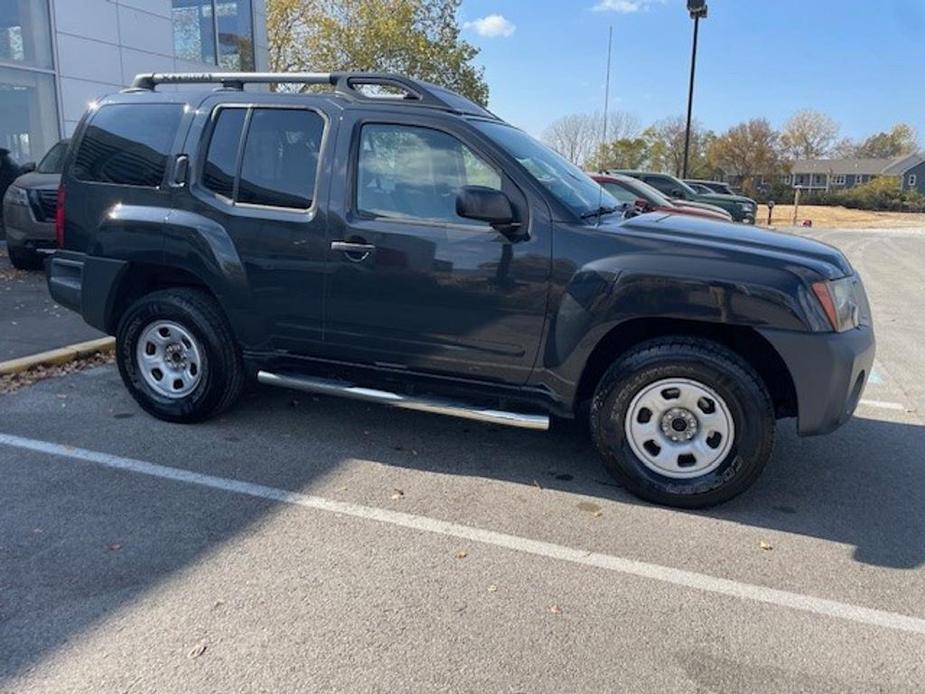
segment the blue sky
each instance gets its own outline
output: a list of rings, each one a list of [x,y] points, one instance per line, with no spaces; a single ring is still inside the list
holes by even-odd
[[[925,141],[925,0],[709,0],[709,18],[701,22],[694,110],[696,118],[706,127],[718,131],[751,117],[766,117],[778,128],[793,112],[806,107],[826,112],[840,123],[843,136],[860,138],[903,120],[913,125]],[[644,125],[659,118],[680,114],[685,111],[692,25],[682,0],[464,0],[461,10],[465,38],[482,49],[477,62],[484,66],[491,91],[490,107],[502,117],[538,136],[553,119],[568,113],[602,110],[608,25],[615,29],[610,108],[633,112]]]

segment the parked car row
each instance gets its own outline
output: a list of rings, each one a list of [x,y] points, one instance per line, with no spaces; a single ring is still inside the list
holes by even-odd
[[[20,269],[40,269],[43,263],[43,251],[49,252],[55,247],[55,235],[54,228],[57,203],[57,195],[63,163],[67,152],[68,140],[64,139],[55,144],[46,154],[37,165],[30,163],[18,168],[18,176],[11,181],[2,195],[2,217],[7,243],[8,255],[13,266]]]
[[[756,220],[757,205],[756,201],[748,197],[734,194],[725,182],[694,180],[686,181],[668,174],[634,170],[612,170],[605,173],[609,175],[621,175],[639,180],[656,189],[672,202],[689,208],[704,205],[714,208],[720,208],[730,214],[733,221],[754,224]]]
[[[641,213],[657,211],[706,217],[726,221],[732,221],[732,216],[722,208],[702,203],[691,203],[680,201],[672,201],[655,188],[635,178],[618,174],[591,174],[592,178],[600,184],[620,202],[633,206]]]

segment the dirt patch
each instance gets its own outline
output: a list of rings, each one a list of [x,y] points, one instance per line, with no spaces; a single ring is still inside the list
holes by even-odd
[[[925,228],[925,213],[880,212],[851,209],[837,206],[817,206],[800,204],[796,226],[800,226],[805,219],[811,220],[813,227],[848,228],[903,228],[916,227]],[[793,224],[793,205],[776,205],[773,211],[772,226],[789,226]],[[768,215],[767,205],[759,205],[757,215],[757,224],[767,225]]]
[[[59,365],[37,366],[27,370],[12,374],[0,375],[0,394],[6,394],[11,393],[45,379],[59,377],[75,372],[103,365],[114,363],[115,358],[113,352],[99,353],[100,352]]]

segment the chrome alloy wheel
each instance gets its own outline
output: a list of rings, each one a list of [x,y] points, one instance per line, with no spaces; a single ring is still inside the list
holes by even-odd
[[[733,418],[725,401],[714,391],[705,385],[689,379],[671,378],[657,381],[642,388],[631,401],[625,417],[625,434],[632,451],[647,468],[663,476],[679,479],[698,477],[716,469],[726,457],[733,445],[735,433]]]
[[[195,339],[188,330],[175,322],[159,320],[147,326],[142,332],[136,347],[136,356],[137,366],[146,384],[158,394],[173,399],[179,399],[191,393],[199,383],[202,377],[202,365],[201,350]]]

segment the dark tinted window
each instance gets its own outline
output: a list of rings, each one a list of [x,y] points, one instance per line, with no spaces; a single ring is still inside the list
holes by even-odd
[[[673,189],[678,188],[670,179],[653,176],[647,176],[644,180],[647,184],[651,185],[664,194],[671,195]]]
[[[303,209],[311,207],[314,192],[324,121],[320,115],[311,111],[290,109],[255,109],[249,127],[245,146],[237,202]]]
[[[167,165],[167,156],[178,129],[183,107],[178,104],[125,104],[104,106],[93,115],[82,139],[74,165],[74,174],[79,180],[127,185],[157,187],[161,184]]]
[[[246,113],[246,109],[222,109],[219,113],[210,141],[207,158],[203,169],[202,184],[213,191],[229,199],[233,198],[233,189],[236,172],[237,157],[242,129]]]

